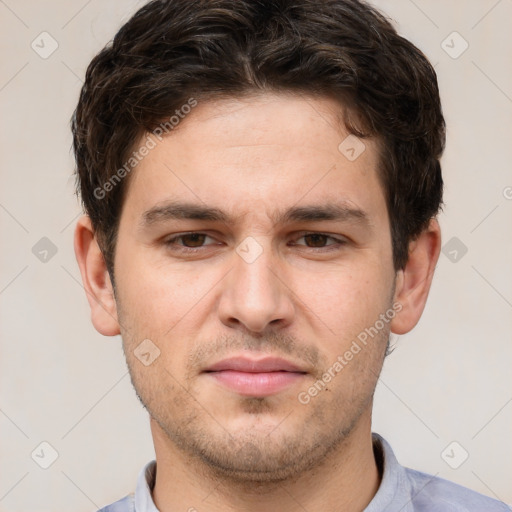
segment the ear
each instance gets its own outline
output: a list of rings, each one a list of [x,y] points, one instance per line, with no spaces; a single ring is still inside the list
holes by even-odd
[[[393,333],[401,335],[406,333],[413,329],[418,322],[424,309],[432,281],[435,268],[439,257],[441,245],[441,236],[439,223],[432,218],[427,228],[413,241],[409,245],[409,256],[405,268],[397,273],[394,302],[401,304],[401,309],[391,322],[390,326]]]
[[[96,330],[106,336],[112,336],[120,334],[116,305],[113,288],[103,255],[100,249],[89,217],[85,215],[78,220],[75,230],[74,241],[74,248],[76,257],[80,270],[83,284],[91,310],[91,320]]]

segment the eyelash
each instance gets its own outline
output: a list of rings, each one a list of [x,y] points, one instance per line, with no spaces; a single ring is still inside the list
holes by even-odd
[[[164,245],[174,251],[183,253],[194,254],[208,246],[204,245],[199,247],[189,247],[177,245],[174,243],[184,237],[191,235],[202,235],[211,238],[208,234],[200,232],[187,232],[171,237],[164,242]],[[304,232],[297,238],[300,239],[310,235],[315,235],[324,236],[329,240],[335,241],[335,243],[322,247],[310,247],[303,245],[304,248],[318,250],[314,252],[328,252],[333,250],[337,250],[348,243],[347,240],[337,238],[322,232]]]

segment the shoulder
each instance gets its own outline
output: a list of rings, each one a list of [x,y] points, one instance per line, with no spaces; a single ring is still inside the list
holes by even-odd
[[[134,496],[135,495],[131,494],[101,509],[97,512],[135,512],[135,507]]]
[[[144,466],[140,471],[137,480],[136,488],[135,492],[128,495],[118,501],[100,509],[98,512],[135,512],[137,511],[158,512],[152,499],[151,490],[154,485],[154,481],[156,474],[156,461],[153,460]]]
[[[406,477],[410,485],[412,501],[415,510],[427,510],[430,512],[480,512],[485,510],[487,512],[510,512],[510,508],[502,502],[483,495],[477,492],[444,479],[431,475],[407,468],[405,468]]]

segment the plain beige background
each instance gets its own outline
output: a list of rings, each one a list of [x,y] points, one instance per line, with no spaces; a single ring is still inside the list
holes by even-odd
[[[142,2],[131,0],[47,0],[0,0],[0,117],[1,121],[0,256],[0,444],[0,511],[89,512],[132,492],[139,469],[154,456],[147,418],[131,387],[118,337],[105,339],[93,329],[72,246],[73,228],[80,209],[75,197],[69,122],[88,62]],[[415,331],[398,339],[396,351],[388,358],[376,394],[374,429],[390,441],[401,463],[454,481],[512,504],[512,380],[511,376],[512,288],[512,0],[375,0],[376,4],[393,18],[399,31],[425,51],[438,72],[448,130],[447,148],[443,161],[446,206],[440,218],[445,246],[424,316]],[[198,511],[209,510],[205,501]]]

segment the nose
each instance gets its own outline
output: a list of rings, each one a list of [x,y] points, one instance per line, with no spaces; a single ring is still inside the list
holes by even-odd
[[[270,247],[262,247],[260,255],[255,259],[245,258],[242,252],[233,255],[234,266],[223,281],[223,289],[219,304],[219,316],[221,321],[229,327],[234,328],[242,327],[253,333],[261,334],[270,328],[283,328],[289,325],[292,321],[294,313],[293,292],[285,280],[280,264],[279,257],[273,254]]]

